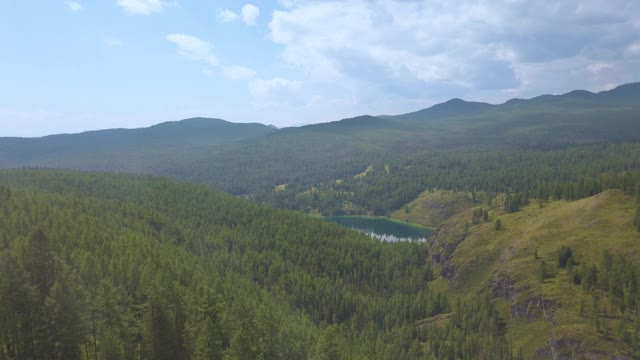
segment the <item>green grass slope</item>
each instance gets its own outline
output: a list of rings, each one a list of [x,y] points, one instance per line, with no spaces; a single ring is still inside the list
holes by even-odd
[[[391,214],[393,218],[430,227],[439,227],[444,221],[466,209],[470,208],[474,205],[470,193],[466,192],[456,192],[444,190],[427,190],[422,193],[414,200],[409,203],[403,208],[396,211]]]
[[[504,318],[509,319],[509,336],[516,348],[523,348],[527,357],[551,358],[551,354],[573,354],[579,358],[607,358],[608,354],[617,354],[627,359],[632,350],[616,336],[618,329],[631,325],[621,325],[622,317],[611,312],[605,313],[604,324],[596,331],[594,324],[592,296],[584,292],[582,287],[573,283],[567,270],[557,267],[557,253],[561,246],[571,247],[578,269],[600,263],[604,249],[638,265],[640,261],[640,236],[633,224],[636,215],[635,200],[616,190],[609,190],[595,196],[573,202],[555,201],[542,206],[531,204],[514,213],[505,213],[497,206],[490,209],[488,222],[471,225],[465,230],[465,224],[471,224],[471,210],[462,211],[445,222],[434,237],[432,244],[436,259],[441,263],[443,275],[447,276],[450,292],[470,299],[487,290],[500,301]],[[541,282],[539,270],[543,261],[547,264],[546,270],[548,278]],[[495,222],[499,218],[503,228],[496,231]]]

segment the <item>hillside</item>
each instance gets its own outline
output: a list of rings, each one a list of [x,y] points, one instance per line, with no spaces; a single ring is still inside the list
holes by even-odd
[[[635,230],[636,200],[619,190],[608,190],[582,200],[533,201],[518,211],[506,212],[507,198],[503,193],[492,198],[476,193],[476,203],[467,194],[438,191],[423,194],[416,204],[426,204],[429,211],[437,204],[460,204],[454,214],[426,212],[441,224],[436,234],[426,243],[385,243],[306,215],[261,206],[198,186],[157,177],[45,170],[0,170],[0,319],[11,326],[0,328],[0,355],[8,359],[28,350],[27,358],[41,358],[47,352],[54,359],[120,359],[124,358],[189,359],[208,354],[228,359],[263,358],[274,359],[418,359],[476,358],[486,353],[497,359],[567,356],[630,359],[637,355],[634,337],[640,327],[635,314],[640,287],[632,285],[640,275],[640,234]],[[570,260],[561,268],[558,258],[563,247],[570,249]],[[480,207],[487,212],[486,220],[473,215]]]
[[[482,206],[489,210],[489,221],[471,224],[473,209],[462,211],[444,223],[432,240],[431,250],[434,257],[441,265],[450,293],[470,299],[487,290],[497,298],[503,315],[509,322],[508,335],[516,348],[522,348],[525,354],[537,354],[543,358],[550,358],[552,354],[574,355],[578,358],[612,358],[607,354],[617,354],[624,359],[637,356],[638,347],[628,337],[637,332],[638,324],[629,313],[620,310],[619,296],[634,296],[631,289],[607,277],[602,263],[605,249],[617,261],[625,261],[625,270],[637,275],[640,252],[640,233],[635,231],[636,201],[617,190],[610,190],[591,197],[573,202],[555,201],[543,205],[531,204],[514,213],[505,213],[499,201],[494,207]],[[559,249],[564,246],[570,248],[574,264],[571,269],[558,267]],[[584,288],[588,273],[594,264],[603,272],[594,281],[593,288]],[[609,283],[621,292],[618,296],[608,292]],[[496,231],[495,222],[499,218],[503,227]],[[541,266],[545,269],[544,281],[540,277]],[[624,284],[627,275],[617,277]],[[581,282],[576,283],[576,276],[581,277]],[[465,224],[471,225],[465,233]]]
[[[461,212],[474,206],[474,202],[470,193],[466,192],[457,192],[442,190],[427,190],[420,194],[417,198],[406,205],[402,208],[392,213],[390,217],[405,221],[431,227],[439,227],[447,220],[453,216]]]
[[[428,287],[434,275],[424,243],[386,243],[310,216],[265,207],[197,186],[158,177],[42,170],[0,171],[0,282],[0,357],[7,359],[280,359],[419,359],[431,351],[417,331],[416,321],[448,311],[448,300]]]

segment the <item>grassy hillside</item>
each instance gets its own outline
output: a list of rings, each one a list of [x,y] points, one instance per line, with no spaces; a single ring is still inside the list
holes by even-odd
[[[604,251],[608,250],[613,255],[619,255],[637,265],[640,260],[640,235],[633,225],[636,215],[635,200],[616,190],[609,190],[592,197],[572,202],[560,201],[550,202],[543,205],[532,204],[515,213],[507,214],[498,206],[490,207],[489,221],[470,226],[465,231],[465,224],[471,224],[472,210],[463,211],[446,221],[434,237],[432,250],[442,267],[442,272],[448,279],[449,292],[471,299],[481,292],[488,291],[500,300],[503,315],[510,320],[508,335],[515,346],[531,356],[537,353],[547,356],[553,353],[575,354],[583,357],[596,356],[605,357],[607,352],[631,356],[634,350],[622,341],[621,331],[635,331],[630,320],[615,312],[609,296],[602,293],[602,308],[594,315],[593,295],[584,291],[582,286],[573,282],[571,274],[583,271],[593,264],[600,266]],[[558,267],[558,250],[563,246],[571,248],[576,264],[572,271]],[[541,281],[539,272],[544,261],[547,277]],[[503,227],[496,231],[495,222],[499,218]],[[595,318],[600,319],[599,328],[594,325]]]
[[[417,198],[406,205],[402,208],[392,213],[390,216],[396,219],[431,227],[437,227],[451,217],[466,209],[473,207],[474,203],[470,192],[457,192],[442,190],[427,190],[420,194]]]

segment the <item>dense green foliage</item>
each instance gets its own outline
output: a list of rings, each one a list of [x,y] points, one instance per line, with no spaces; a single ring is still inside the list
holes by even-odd
[[[506,340],[504,336],[507,330],[506,320],[501,317],[490,297],[486,295],[468,304],[457,301],[453,310],[453,314],[444,327],[433,326],[428,327],[427,336],[430,353],[434,358],[443,359],[471,359],[476,358],[509,359],[513,358],[511,346]]]
[[[385,243],[309,216],[260,206],[200,187],[160,178],[57,171],[0,171],[0,323],[0,357],[8,359],[152,359],[313,359],[417,359],[427,355],[426,338],[418,330],[420,320],[450,311],[447,297],[428,289],[433,273],[425,243]]]
[[[593,331],[619,339],[626,347],[627,352],[635,356],[640,356],[640,299],[640,267],[624,256],[615,256],[605,249],[599,266],[592,264],[583,264],[580,269],[576,269],[572,278],[575,284],[581,284],[584,291],[592,296],[589,306],[583,304],[581,308],[582,316],[591,318]]]

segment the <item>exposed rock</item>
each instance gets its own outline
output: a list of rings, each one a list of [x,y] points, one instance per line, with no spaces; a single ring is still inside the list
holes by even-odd
[[[562,337],[563,338],[549,338],[545,347],[537,350],[536,354],[538,359],[569,360],[577,359],[598,360],[629,360],[630,357],[623,355],[597,350],[589,349],[578,340],[575,339]]]
[[[517,300],[520,294],[526,292],[529,288],[517,288],[509,276],[503,275],[494,275],[493,280],[490,285],[493,297],[501,297],[512,301],[511,310],[512,319],[523,319],[529,321],[534,321],[541,318],[547,321],[552,322],[555,326],[555,315],[560,305],[556,300],[544,298],[542,295],[536,295],[523,300]]]
[[[556,300],[548,299],[545,298],[541,295],[537,295],[528,299],[525,303],[517,304],[513,304],[511,308],[513,319],[525,319],[528,321],[534,321],[541,318],[556,325],[555,317],[557,310],[560,306]]]
[[[491,285],[491,289],[493,297],[501,297],[515,302],[518,292],[509,276],[495,276],[493,281]]]
[[[431,254],[431,258],[434,263],[442,265],[440,275],[451,282],[455,276],[455,270],[449,261],[453,253],[460,243],[461,243],[465,240],[466,236],[465,234],[458,234],[448,235],[450,230],[447,225],[444,225],[435,231],[429,243],[429,253]]]

